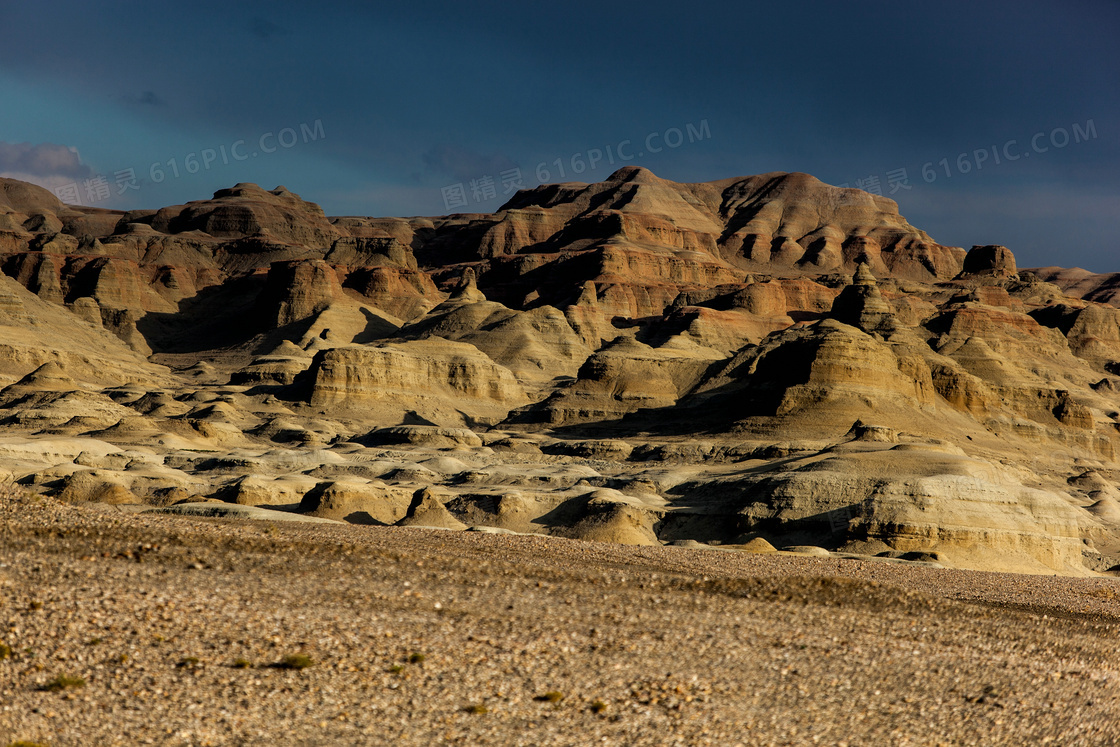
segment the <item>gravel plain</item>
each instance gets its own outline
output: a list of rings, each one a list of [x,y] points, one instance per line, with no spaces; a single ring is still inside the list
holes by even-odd
[[[985,573],[852,560],[663,547],[632,547],[540,537],[416,529],[195,519],[122,513],[113,507],[16,496],[0,507],[0,747],[23,741],[45,745],[593,745],[1096,745],[1120,743],[1120,581]]]

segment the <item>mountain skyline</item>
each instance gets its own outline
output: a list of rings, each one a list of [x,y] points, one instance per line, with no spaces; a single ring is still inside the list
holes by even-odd
[[[1112,83],[1120,72],[1112,47],[1120,16],[1115,4],[1032,2],[1011,8],[950,3],[935,10],[869,3],[852,10],[815,2],[730,10],[714,4],[597,7],[579,3],[563,14],[490,2],[472,11],[431,4],[376,10],[351,2],[313,11],[295,3],[199,4],[190,15],[169,7],[121,1],[110,14],[73,2],[1,5],[0,19],[12,32],[0,51],[0,174],[66,190],[86,206],[135,209],[185,202],[244,181],[314,195],[329,214],[383,216],[495,211],[518,188],[559,181],[599,182],[621,165],[638,165],[676,182],[699,182],[778,171],[810,173],[827,183],[863,188],[897,200],[902,214],[946,245],[1007,244],[1029,265],[1078,265],[1098,272],[1115,270],[1115,237],[1120,226],[1118,106]]]

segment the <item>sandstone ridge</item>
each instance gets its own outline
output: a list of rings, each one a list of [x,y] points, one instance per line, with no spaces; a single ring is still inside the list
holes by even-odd
[[[0,178],[0,468],[27,490],[82,501],[233,516],[209,505],[241,506],[348,523],[547,535],[592,541],[781,551],[1034,573],[1120,574],[1120,280],[1075,269],[1020,269],[1007,246],[944,246],[902,218],[894,201],[796,173],[772,173],[689,185],[626,166],[599,183],[550,184],[518,192],[496,212],[419,218],[333,217],[289,190],[244,183],[184,205],[124,212],[64,205],[43,188]]]

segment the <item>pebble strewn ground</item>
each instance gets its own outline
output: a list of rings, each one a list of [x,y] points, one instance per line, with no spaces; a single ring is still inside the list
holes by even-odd
[[[0,747],[22,740],[47,745],[365,745],[369,744],[620,745],[937,745],[1096,745],[1120,742],[1120,581],[1016,576],[846,560],[610,545],[553,539],[430,530],[216,521],[123,514],[104,506],[69,507],[47,499],[16,497],[0,505],[0,657]]]

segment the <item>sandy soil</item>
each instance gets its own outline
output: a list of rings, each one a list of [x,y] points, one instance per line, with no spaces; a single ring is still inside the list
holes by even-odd
[[[1113,744],[1120,741],[1120,661],[1115,652],[1120,625],[1120,581],[955,571],[886,563],[659,547],[629,547],[546,538],[413,529],[237,522],[123,514],[109,506],[66,506],[50,500],[17,497],[0,504],[0,644],[0,726],[0,746],[23,740],[49,745],[238,744],[764,745]],[[292,655],[306,655],[313,664],[303,669],[281,666]],[[85,682],[58,690],[60,676]]]

